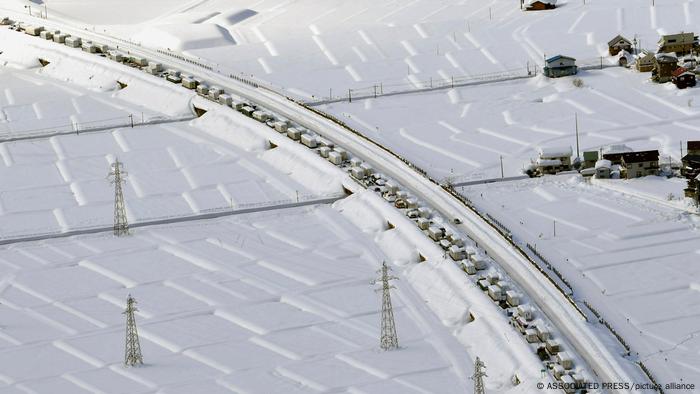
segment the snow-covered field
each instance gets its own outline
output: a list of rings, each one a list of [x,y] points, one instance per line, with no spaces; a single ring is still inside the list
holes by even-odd
[[[609,144],[625,144],[636,150],[659,149],[663,156],[672,155],[677,162],[680,156],[680,142],[695,139],[700,131],[700,89],[677,90],[673,84],[659,85],[647,81],[648,73],[641,74],[620,67],[580,72],[584,87],[574,87],[571,77],[553,80],[541,76],[531,79],[467,87],[443,91],[332,104],[322,107],[373,138],[409,158],[438,179],[451,177],[454,181],[501,177],[500,160],[502,156],[504,176],[522,174],[523,167],[537,157],[537,146],[568,146],[576,149],[575,124],[578,115],[580,150],[596,150]]]
[[[333,206],[355,225],[337,227],[344,219],[326,207],[266,215],[143,230],[118,247],[111,237],[93,236],[0,248],[0,260],[13,264],[3,253],[22,256],[15,276],[6,276],[7,303],[19,321],[38,319],[52,328],[23,331],[38,337],[14,337],[6,330],[9,356],[42,348],[66,363],[3,372],[6,385],[38,385],[32,390],[75,392],[75,384],[93,392],[112,390],[86,387],[125,378],[135,392],[192,392],[201,387],[228,392],[324,391],[343,392],[433,392],[466,391],[473,357],[479,355],[488,361],[490,391],[531,392],[540,372],[535,358],[501,313],[464,278],[433,262],[415,265],[414,240],[384,229],[386,217],[352,196]],[[254,75],[290,95],[307,99],[342,95],[379,84],[404,89],[424,86],[427,80],[526,69],[559,52],[588,62],[605,54],[607,41],[618,33],[639,39],[643,48],[654,48],[659,34],[698,30],[698,1],[656,0],[656,7],[637,0],[560,0],[556,11],[523,13],[514,1],[377,1],[305,0],[292,2],[240,0],[150,2],[138,17],[126,13],[125,2],[105,2],[99,13],[72,1],[54,0],[49,5],[50,17],[71,19],[82,28],[106,32],[142,45],[185,53],[223,73]],[[114,156],[123,160],[130,174],[126,192],[130,220],[187,215],[217,208],[339,192],[345,175],[298,146],[277,143],[275,133],[244,118],[214,111],[195,121],[0,144],[0,231],[19,235],[109,223],[112,193],[104,177]],[[536,246],[574,285],[574,295],[591,303],[627,341],[660,382],[694,381],[700,376],[697,335],[697,273],[692,262],[699,252],[695,216],[689,215],[683,202],[667,199],[669,192],[680,197],[684,183],[678,180],[596,181],[591,186],[568,176],[473,187],[464,190],[477,205],[509,226],[518,238]],[[699,138],[698,90],[648,83],[648,75],[620,68],[581,71],[582,87],[574,87],[570,78],[550,81],[541,77],[424,93],[332,104],[322,107],[441,179],[461,180],[499,177],[502,157],[505,175],[516,175],[540,145],[575,147],[574,116],[578,115],[582,151],[618,142],[639,149],[657,149],[678,159],[680,142]],[[105,60],[70,49],[28,44],[33,39],[0,29],[0,43],[15,42],[9,51],[10,67],[36,66],[36,52],[52,56],[52,64],[37,71],[0,70],[2,84],[0,131],[16,131],[143,112],[148,119],[189,114],[194,95],[104,64]],[[374,352],[377,298],[370,296],[366,284],[382,255],[403,266],[398,304],[409,333],[407,345],[387,367],[385,355]],[[158,362],[136,371],[120,368],[120,309],[130,288],[141,302],[145,341]],[[218,277],[209,271],[225,272],[236,283],[254,284],[268,296],[250,301],[309,329],[332,338],[321,356],[317,347],[286,333],[302,331],[247,309],[248,293],[234,291],[232,305],[218,299]],[[44,295],[40,279],[21,282],[22,276],[63,268],[85,273],[101,280],[79,296],[52,280]],[[242,234],[239,230],[294,247],[281,253],[256,248],[248,256],[218,240]],[[114,267],[134,254],[137,262],[157,260],[162,252],[184,271],[141,270],[146,282]],[[108,317],[68,306],[73,297],[94,299],[116,311]],[[335,234],[333,244],[359,261],[350,268],[316,248]],[[214,329],[223,336],[189,341],[192,330],[208,325],[240,328],[247,336]],[[230,353],[259,354],[264,358],[247,372]],[[161,291],[184,301],[148,310]],[[420,312],[424,300],[464,346],[449,346],[454,339],[432,314]],[[111,334],[113,345],[95,354],[87,351],[107,341],[89,338]],[[297,234],[276,222],[313,227]],[[191,243],[218,250],[178,252]],[[22,11],[23,1],[11,0],[0,6]],[[525,384],[513,388],[509,381],[515,371]],[[462,318],[467,310],[480,317],[468,325]],[[192,369],[198,377],[182,382],[182,371]],[[118,91],[116,80],[128,82],[128,88]],[[190,322],[202,314],[213,321]],[[194,327],[171,332],[176,324]],[[556,219],[557,237],[548,233]],[[243,271],[231,258],[245,260]],[[290,256],[292,268],[279,260]]]
[[[0,392],[63,393],[285,393],[308,392],[394,393],[459,393],[467,391],[467,381],[455,370],[451,357],[469,363],[465,349],[442,340],[455,340],[440,327],[425,323],[435,318],[403,295],[412,291],[407,283],[398,283],[393,299],[401,350],[390,352],[378,351],[380,297],[369,283],[384,257],[367,244],[368,239],[337,212],[325,206],[314,207],[136,230],[132,236],[119,238],[102,234],[16,245],[0,249],[0,266],[3,274],[0,343]],[[139,301],[137,318],[145,366],[124,368],[124,310],[127,293]]]
[[[573,284],[575,299],[588,301],[622,336],[631,347],[633,358],[643,361],[660,382],[697,381],[700,377],[698,366],[700,343],[698,336],[698,278],[700,274],[696,262],[700,247],[697,216],[661,204],[653,200],[643,200],[624,189],[622,193],[582,181],[580,177],[572,174],[520,181],[467,187],[459,189],[480,208],[490,213],[511,230],[518,240],[532,245]],[[627,181],[617,181],[632,190],[642,190],[666,181],[649,177]]]

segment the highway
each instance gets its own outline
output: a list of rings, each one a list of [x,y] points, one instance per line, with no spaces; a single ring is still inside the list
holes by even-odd
[[[164,64],[168,68],[174,68],[197,76],[228,91],[295,122],[323,136],[368,162],[377,169],[398,181],[412,193],[427,203],[446,218],[460,219],[462,224],[457,227],[477,242],[520,286],[557,327],[597,375],[596,379],[602,382],[646,382],[645,376],[630,363],[622,364],[619,357],[613,354],[606,344],[593,332],[592,328],[553,285],[524,258],[508,241],[477,214],[447,192],[438,184],[419,173],[397,157],[377,144],[318,114],[268,88],[256,88],[218,73],[160,53],[153,49],[145,48],[93,32],[42,19],[32,21],[98,42],[114,46],[119,45],[120,49]],[[27,15],[10,15],[28,21]],[[627,390],[607,390],[611,392],[630,392]]]

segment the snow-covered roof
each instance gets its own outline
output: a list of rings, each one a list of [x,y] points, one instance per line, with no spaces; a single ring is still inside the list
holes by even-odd
[[[595,169],[604,168],[608,168],[609,170],[612,166],[612,162],[610,160],[604,159],[600,159],[602,160],[598,160],[595,164]]]
[[[545,4],[549,4],[556,5],[556,1],[558,0],[526,0],[526,5],[531,5],[535,3],[540,2]]]
[[[557,159],[543,159],[541,158],[536,161],[537,166],[547,167],[554,166],[561,166],[562,164],[561,160]]]
[[[546,59],[547,64],[548,63],[555,62],[558,60],[562,59],[566,59],[575,61],[577,59],[567,56],[561,55],[557,55]]]
[[[539,149],[540,157],[545,159],[549,158],[570,157],[572,154],[572,148],[569,146],[562,147],[540,147]]]
[[[624,144],[613,144],[607,146],[603,148],[603,153],[606,154],[623,153],[627,152],[631,152],[634,150]]]

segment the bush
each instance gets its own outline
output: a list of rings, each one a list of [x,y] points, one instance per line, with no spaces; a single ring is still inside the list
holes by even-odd
[[[579,88],[584,86],[584,83],[581,78],[574,78],[572,82],[575,87]]]

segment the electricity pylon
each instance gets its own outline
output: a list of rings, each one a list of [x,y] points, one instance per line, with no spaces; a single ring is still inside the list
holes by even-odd
[[[472,378],[474,382],[474,394],[485,394],[485,390],[483,381],[483,377],[487,377],[486,373],[481,368],[486,368],[485,364],[477,356],[475,363],[475,367],[474,374]]]
[[[390,295],[390,289],[395,288],[388,283],[391,280],[399,279],[397,277],[389,275],[389,271],[390,269],[384,260],[381,270],[376,271],[382,275],[370,283],[374,284],[381,283],[381,287],[375,290],[377,292],[382,291],[382,305],[380,347],[383,350],[392,350],[398,348],[398,340],[396,332],[393,310]]]
[[[114,224],[113,231],[116,236],[128,235],[129,231],[126,213],[122,187],[125,182],[124,178],[127,174],[123,169],[123,165],[117,158],[111,166],[111,170],[108,176],[110,183],[115,184],[114,209]]]
[[[143,364],[142,356],[134,314],[134,312],[138,310],[135,306],[136,302],[134,298],[129,294],[127,300],[126,310],[122,313],[126,315],[126,333],[125,356],[125,360],[124,362],[126,366],[133,366],[137,364]]]

